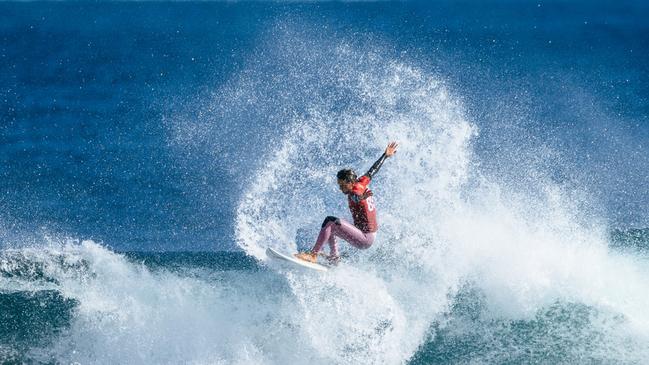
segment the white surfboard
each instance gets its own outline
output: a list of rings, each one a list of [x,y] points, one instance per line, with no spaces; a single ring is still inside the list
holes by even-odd
[[[271,248],[267,248],[266,253],[268,257],[286,262],[302,267],[320,271],[326,271],[329,269],[322,265],[316,263],[312,263],[302,260],[298,259],[291,255],[291,256],[283,254]]]

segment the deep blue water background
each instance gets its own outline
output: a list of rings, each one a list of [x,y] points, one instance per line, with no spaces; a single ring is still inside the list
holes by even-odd
[[[248,175],[254,172],[282,125],[277,119],[256,116],[222,122],[239,130],[218,146],[224,158],[198,154],[193,160],[170,146],[168,116],[199,106],[205,93],[218,93],[221,86],[246,68],[251,57],[262,52],[280,29],[290,28],[336,42],[341,37],[356,47],[379,46],[389,56],[442,76],[462,100],[481,132],[474,144],[480,168],[506,180],[526,180],[519,167],[524,164],[547,170],[557,182],[582,187],[592,194],[593,203],[614,228],[649,227],[649,119],[649,5],[643,1],[510,1],[464,2],[445,1],[432,3],[95,3],[0,3],[0,224],[4,245],[20,245],[23,236],[37,232],[98,240],[119,250],[217,250],[234,248],[233,216]],[[541,146],[556,152],[554,158],[539,158]]]

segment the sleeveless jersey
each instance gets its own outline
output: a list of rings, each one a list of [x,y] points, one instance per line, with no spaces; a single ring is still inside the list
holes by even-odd
[[[364,175],[359,178],[352,188],[352,192],[348,194],[348,199],[349,207],[353,217],[354,225],[362,231],[366,233],[375,232],[378,230],[378,226],[376,218],[376,206],[375,206],[372,192],[368,187],[371,180],[369,177]]]

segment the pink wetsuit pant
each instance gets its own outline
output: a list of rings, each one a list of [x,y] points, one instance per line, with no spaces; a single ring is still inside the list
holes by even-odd
[[[312,249],[312,253],[318,253],[325,242],[329,243],[331,256],[338,256],[338,248],[336,239],[337,237],[341,238],[349,243],[353,246],[360,249],[367,249],[373,244],[376,234],[375,232],[364,232],[355,226],[346,221],[341,219],[334,220],[326,220],[318,236],[316,243]]]

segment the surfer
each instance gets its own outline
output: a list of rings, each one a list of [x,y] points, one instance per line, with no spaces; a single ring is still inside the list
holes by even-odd
[[[353,219],[353,225],[342,219],[331,216],[325,218],[315,244],[310,251],[294,254],[297,258],[313,263],[317,262],[317,257],[324,243],[328,242],[330,249],[329,262],[336,264],[339,260],[339,256],[336,238],[341,238],[357,248],[362,249],[367,249],[373,244],[378,228],[376,217],[376,208],[372,191],[367,187],[386,159],[392,156],[396,153],[398,145],[396,142],[390,142],[382,156],[378,159],[364,175],[359,178],[352,169],[343,169],[337,172],[337,180],[341,192],[347,195],[349,208]]]

